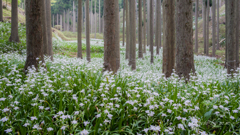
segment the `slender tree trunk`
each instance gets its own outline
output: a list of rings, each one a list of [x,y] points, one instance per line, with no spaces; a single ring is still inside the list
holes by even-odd
[[[150,32],[150,0],[147,0],[147,46],[151,45],[150,44],[150,35],[151,37]],[[150,49],[149,50],[150,52]]]
[[[20,42],[18,32],[18,0],[12,0],[12,4],[11,19],[11,35],[9,39],[10,42]]]
[[[57,26],[58,24],[58,17],[59,17],[57,13]]]
[[[66,18],[65,9],[63,12],[63,31],[67,30],[66,29],[65,22]]]
[[[36,0],[27,0],[26,3],[26,28],[27,46],[27,56],[25,66],[24,68],[27,73],[28,67],[34,66],[38,71],[39,60],[40,61],[44,62],[43,51],[42,53],[43,41],[42,39],[43,35],[42,31],[41,10],[43,9],[42,6],[42,2],[44,1]]]
[[[116,62],[116,69],[117,71],[120,67],[120,46],[119,31],[120,27],[119,22],[119,5],[118,0],[115,0],[115,4],[114,2],[115,6],[114,5],[115,9],[115,28],[116,26],[115,31],[115,35],[114,33],[115,37],[115,46]]]
[[[156,30],[155,34],[156,32],[155,37],[155,45],[157,49],[156,52],[157,55],[159,55],[160,40],[161,31],[160,30],[160,24],[161,26],[160,22],[160,18],[161,12],[160,13],[161,7],[160,9],[161,5],[161,1],[159,0],[157,1],[156,12]]]
[[[177,44],[176,51],[176,73],[177,73],[179,77],[184,77],[187,79],[191,78],[190,77],[190,71],[195,72],[194,63],[193,43],[193,38],[192,40],[193,32],[193,25],[192,6],[192,2],[189,2],[189,0],[183,0],[180,2],[181,1],[177,1],[176,8],[177,12],[176,17],[176,46]]]
[[[123,44],[122,44],[124,47],[125,43],[125,0],[123,0]]]
[[[67,11],[67,31],[70,31],[70,25],[69,21],[70,17],[69,8]]]
[[[77,26],[78,30],[78,34],[77,32],[78,36],[78,52],[77,57],[82,59],[82,36],[81,38],[82,30],[82,0],[78,0],[78,28]]]
[[[91,62],[90,49],[90,29],[89,24],[90,26],[89,12],[89,0],[86,0],[86,45],[87,57],[87,61],[90,62]]]
[[[76,23],[75,25],[76,21],[76,17],[75,6],[74,0],[73,1],[73,24],[72,22],[73,26],[73,32],[76,32]]]
[[[198,51],[198,10],[199,0],[196,0],[195,9],[195,52],[197,55]]]
[[[228,44],[227,51],[227,73],[230,74],[234,73],[235,72],[236,60],[236,29],[236,25],[237,23],[235,19],[236,15],[236,9],[237,0],[227,0],[227,9],[226,7],[227,12],[226,16],[228,16],[227,19],[227,46]]]
[[[3,22],[3,9],[1,8],[3,8],[2,4],[2,0],[0,0],[0,22]]]
[[[216,36],[216,0],[212,0],[212,57],[215,57],[216,48],[215,50],[216,46],[216,42],[215,44]]]
[[[94,0],[90,0],[90,34],[93,33],[93,20],[92,15],[93,17],[93,13],[92,10],[93,12],[92,7],[92,1]]]
[[[153,7],[154,9],[153,4],[153,0],[150,0],[150,28],[149,26],[150,30],[150,45],[151,57],[151,61],[150,59],[151,64],[154,63],[153,54],[153,50],[154,52],[153,48],[154,44],[153,46],[154,42],[153,44],[154,37],[153,32],[153,20],[154,22],[153,15]]]
[[[53,28],[54,26],[54,13],[53,15]]]
[[[207,37],[206,28],[207,30],[206,23],[206,9],[205,0],[203,0],[203,6],[202,4],[203,8],[203,32],[204,46],[204,53],[205,55],[207,51],[205,50],[207,50],[206,47],[207,41]]]
[[[60,31],[62,31],[62,15],[60,15]]]
[[[161,12],[162,4],[162,3],[160,0],[160,8],[159,21],[160,21],[159,24],[159,31],[160,31],[159,35],[160,33],[159,38],[159,48],[163,47],[162,46],[162,27],[161,29],[162,23],[162,12],[161,14],[162,10]]]
[[[240,37],[239,33],[240,29],[240,15],[239,11],[240,5],[240,1],[238,0],[236,0],[236,9],[235,7],[236,11],[236,68],[240,67],[239,66],[239,38],[240,40],[239,36]]]
[[[219,11],[220,5],[219,4],[219,0],[217,0],[217,50],[221,49],[220,48],[220,46],[219,41],[220,43],[219,34]]]
[[[139,12],[138,10],[139,15],[139,19],[137,20],[139,20],[139,24],[137,25],[139,25],[138,34],[138,39],[139,43],[138,41],[139,47],[138,45],[139,50],[138,54],[138,58],[143,58],[142,43],[142,0],[138,0],[138,4]]]
[[[48,41],[47,39],[48,43],[48,56],[50,56],[51,60],[53,60],[53,56],[52,41],[52,34],[51,19],[51,2],[50,0],[46,0],[46,14],[47,24],[46,22],[47,29],[47,33]]]
[[[147,26],[146,22],[147,24],[146,17],[146,11],[147,13],[146,8],[146,0],[143,0],[143,8],[144,12],[143,10],[143,15],[144,19],[143,17],[144,23],[143,36],[144,34],[143,38],[144,42],[143,40],[144,44],[144,48],[143,46],[144,49],[144,53],[146,53],[146,24]]]
[[[129,28],[130,30],[129,23],[130,25],[129,16],[129,8],[130,10],[129,5],[129,0],[126,0],[126,54],[125,58],[131,60],[129,59],[130,51],[129,53],[130,47],[130,39],[129,38],[130,34],[128,33],[130,33]]]
[[[207,0],[207,14],[206,18],[207,16],[206,23],[206,27],[207,25],[206,32],[207,30],[206,37],[207,41],[206,42],[206,54],[208,57],[209,53],[209,8],[210,10],[209,0]]]
[[[163,0],[162,7],[163,5],[163,40],[163,72],[165,75],[165,77],[170,77],[174,68],[175,56],[175,19],[174,21],[175,15],[175,2],[173,1],[167,0]]]
[[[130,10],[130,12],[129,16],[130,24],[129,28],[130,30],[130,58],[129,65],[130,65],[132,70],[135,70],[136,68],[136,25],[135,12],[136,14],[135,6],[135,2],[137,1],[133,0],[130,0],[129,3],[129,7],[132,7],[128,9]]]
[[[116,12],[116,0],[104,0],[104,18],[106,25],[105,23],[104,36],[104,70],[113,71],[114,73],[117,71],[116,54],[116,39],[115,41],[116,33],[116,25],[115,27],[116,20],[119,20],[115,17],[117,17]]]
[[[95,23],[94,21],[95,27],[95,40],[96,38],[97,26],[97,20],[96,16],[97,18],[96,9],[96,0],[95,1],[95,10],[94,17]]]
[[[100,4],[101,6],[101,1],[99,0],[99,33],[101,33],[101,7]]]
[[[227,59],[228,55],[228,48],[227,50],[228,46],[227,42],[228,38],[227,29],[228,29],[227,25],[228,21],[227,23],[228,18],[227,13],[228,15],[227,6],[228,8],[228,4],[227,0],[225,0],[225,20],[226,24],[225,25],[225,33],[226,37],[225,42],[226,40],[225,45],[225,68],[227,68],[228,58]]]
[[[41,14],[42,20],[41,18],[42,24],[43,39],[43,46],[42,50],[43,48],[43,53],[44,55],[48,55],[48,42],[47,29],[47,25],[46,10],[46,0],[42,0],[41,3],[42,4],[41,6],[42,10],[41,8]]]

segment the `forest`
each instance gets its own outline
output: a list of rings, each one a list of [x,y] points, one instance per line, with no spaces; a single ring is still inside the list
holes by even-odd
[[[77,134],[84,135],[157,135],[161,134],[172,135],[240,135],[240,68],[239,64],[240,26],[240,0],[234,0],[0,0],[0,134],[5,135],[73,135]]]

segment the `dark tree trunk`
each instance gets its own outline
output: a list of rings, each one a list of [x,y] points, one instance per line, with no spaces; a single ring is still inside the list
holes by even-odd
[[[75,25],[76,21],[76,17],[75,8],[75,4],[73,0],[73,24],[72,22],[73,28],[73,32],[76,32],[76,28],[75,30],[76,27],[76,23]]]
[[[146,53],[146,30],[147,32],[146,28],[147,24],[146,17],[147,10],[146,12],[146,0],[143,0],[143,11],[144,9],[143,14],[143,18],[144,16],[143,20],[144,24],[143,32],[143,36],[144,48],[143,46],[144,50],[143,48],[144,53]]]
[[[24,69],[27,71],[28,67],[34,66],[38,71],[39,60],[40,61],[44,62],[43,51],[42,53],[43,42],[42,37],[43,39],[42,28],[41,14],[42,6],[42,1],[38,0],[27,0],[26,3],[26,27],[27,45],[27,57]]]
[[[130,65],[132,70],[135,70],[136,68],[136,23],[135,12],[136,14],[135,6],[136,8],[135,3],[137,1],[133,0],[129,0],[129,7],[132,7],[128,9],[130,10],[130,12],[129,16],[130,20],[129,18],[130,24],[129,28],[130,32],[130,58],[129,65]]]
[[[174,68],[175,56],[175,19],[174,21],[175,15],[175,2],[173,1],[167,0],[163,0],[162,6],[163,6],[163,43],[163,72],[165,75],[165,77],[170,77]]]
[[[82,37],[81,36],[82,32],[81,34],[82,30],[82,0],[78,0],[78,28],[77,26],[78,30],[78,52],[77,57],[82,59]]]
[[[206,54],[208,57],[209,53],[209,11],[210,9],[209,0],[207,0],[207,9],[206,22]]]
[[[202,4],[203,8],[203,32],[204,46],[204,53],[205,55],[207,51],[205,50],[207,50],[206,47],[207,41],[207,37],[206,28],[207,30],[206,23],[206,9],[205,0],[203,0],[203,6]]]
[[[91,61],[90,50],[90,28],[89,24],[90,26],[89,12],[89,0],[86,0],[86,45],[87,57],[87,61],[90,62]]]
[[[161,10],[160,12],[161,8],[161,1],[159,0],[157,1],[156,12],[156,30],[155,34],[156,32],[155,37],[155,45],[157,49],[156,52],[157,55],[159,55],[160,44],[161,40],[160,35],[161,35],[160,20]]]
[[[115,8],[115,28],[116,26],[115,31],[115,46],[116,62],[116,69],[117,71],[120,67],[120,46],[119,31],[120,28],[119,23],[119,7],[118,0],[115,0],[114,6]]]
[[[47,24],[46,22],[47,29],[47,33],[48,41],[47,39],[48,43],[48,56],[50,56],[52,61],[53,59],[53,55],[52,40],[52,34],[51,19],[51,2],[50,0],[46,0],[46,14]]]
[[[237,0],[236,5],[236,9],[235,7],[236,11],[236,68],[240,67],[239,66],[239,38],[240,40],[239,36],[240,37],[239,33],[240,29],[240,15],[239,11],[240,5],[240,1]]]
[[[101,33],[101,7],[100,4],[101,6],[101,1],[99,0],[99,33]]]
[[[3,22],[3,11],[2,0],[0,0],[0,22]]]
[[[12,0],[12,4],[11,19],[11,35],[9,39],[10,42],[20,42],[18,32],[18,0]]]
[[[196,0],[195,4],[196,2],[195,7],[195,52],[197,55],[198,51],[198,10],[199,0]]]
[[[138,3],[139,3],[138,7],[139,9],[139,13],[138,11],[139,15],[139,21],[138,28],[139,26],[138,33],[138,39],[139,43],[138,41],[139,44],[138,48],[139,46],[138,58],[143,58],[142,43],[142,0],[139,0]]]
[[[221,49],[220,48],[220,47],[219,40],[220,42],[219,35],[219,11],[220,5],[219,4],[219,0],[217,0],[217,50]]]
[[[43,53],[44,55],[48,55],[48,43],[47,30],[47,26],[46,11],[46,0],[42,0],[41,2],[42,6],[40,7],[42,7],[41,14],[42,20],[41,18],[42,24],[43,39]]]
[[[216,42],[215,44],[216,38],[216,1],[214,0],[212,0],[212,57],[215,57],[215,53],[216,49],[215,50],[216,46]]]
[[[123,47],[125,44],[125,0],[123,0]]]
[[[115,9],[116,4],[116,0],[104,0],[104,22],[105,20],[104,37],[104,71],[108,70],[109,71],[113,71],[114,73],[117,71],[116,60],[116,52],[115,54],[116,47],[116,43],[115,39],[116,35],[115,36],[116,28],[115,24],[116,22],[116,9]]]
[[[130,51],[129,53],[130,47],[130,42],[129,35],[130,37],[129,31],[130,33],[129,28],[129,23],[130,25],[129,17],[129,0],[126,0],[126,52],[125,56],[126,54],[125,58],[128,59],[129,59]]]
[[[176,17],[176,46],[177,44],[176,51],[176,73],[177,73],[179,77],[184,77],[187,79],[189,79],[190,75],[189,75],[191,71],[195,73],[194,62],[193,43],[193,38],[192,40],[193,34],[193,25],[192,6],[192,2],[189,2],[189,0],[183,0],[180,2],[181,1],[177,1],[176,8],[177,12]]]
[[[151,61],[150,59],[151,64],[154,63],[153,52],[154,51],[153,48],[154,45],[152,44],[154,44],[153,39],[154,41],[153,28],[153,20],[154,22],[153,17],[153,0],[150,0],[150,28],[149,26],[150,30],[150,45],[151,57]]]

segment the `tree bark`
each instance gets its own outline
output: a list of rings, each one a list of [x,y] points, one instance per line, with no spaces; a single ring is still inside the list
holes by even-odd
[[[48,42],[47,29],[47,25],[46,10],[46,0],[42,0],[41,2],[42,6],[41,4],[42,11],[41,9],[41,14],[42,20],[41,18],[42,24],[43,39],[43,53],[44,55],[48,55]]]
[[[53,16],[53,28],[55,24],[54,19],[54,13]]]
[[[42,38],[43,36],[42,31],[41,10],[43,9],[42,6],[42,1],[38,0],[27,0],[26,3],[26,27],[27,45],[27,56],[25,66],[24,68],[27,73],[28,67],[34,66],[36,70],[38,70],[38,66],[40,61],[44,62],[43,51],[42,53],[43,42]]]
[[[67,31],[70,31],[70,25],[69,21],[70,17],[69,8],[67,11]]]
[[[78,30],[78,34],[77,32],[78,36],[78,52],[77,57],[82,59],[82,36],[81,38],[82,30],[82,0],[78,0],[78,28],[77,26]]]
[[[196,0],[195,9],[195,52],[197,55],[198,51],[198,10],[199,0]]]
[[[193,38],[192,40],[193,32],[193,25],[192,6],[192,2],[188,0],[183,0],[180,2],[181,1],[177,1],[176,8],[177,12],[176,17],[176,46],[177,44],[176,51],[176,72],[180,78],[183,77],[186,79],[188,79],[190,78],[190,74],[191,70],[193,73],[195,72],[194,63],[193,42]]]
[[[126,49],[125,58],[128,59],[129,59],[130,51],[129,53],[130,47],[130,42],[129,35],[130,37],[129,31],[130,33],[129,28],[129,23],[130,25],[129,16],[129,8],[130,10],[129,5],[129,0],[126,0]]]
[[[143,35],[144,48],[143,46],[144,50],[143,48],[144,53],[146,53],[146,30],[147,32],[146,27],[147,23],[146,18],[146,12],[147,14],[146,7],[146,0],[143,0],[143,8],[144,12],[143,10],[143,15],[144,19],[143,17],[144,23],[143,33],[144,37]]]
[[[219,11],[220,5],[219,4],[219,0],[217,0],[217,50],[221,49],[220,48],[220,46],[219,41],[220,43],[219,34]]]
[[[209,53],[209,8],[210,10],[209,0],[207,0],[207,14],[206,18],[207,16],[206,21],[206,28],[207,26],[206,31],[206,40],[207,38],[206,43],[206,54],[208,57]]]
[[[66,14],[64,9],[63,14],[63,31],[67,30],[66,29],[65,22],[66,18]]]
[[[123,47],[125,44],[125,0],[123,0]]]
[[[139,25],[138,34],[138,39],[139,43],[138,41],[139,47],[138,45],[139,50],[138,54],[138,58],[143,58],[142,43],[142,0],[138,0],[138,4],[139,12],[138,10],[139,16],[139,20],[138,18],[139,22],[138,27]]]
[[[3,11],[2,0],[0,0],[0,22],[3,22]]]
[[[161,31],[160,24],[161,26],[160,22],[160,18],[161,12],[160,13],[161,7],[161,1],[159,0],[157,1],[156,12],[156,28],[155,41],[155,45],[157,49],[156,52],[157,55],[159,55],[160,43],[160,42],[161,38],[160,40]]]
[[[73,26],[73,32],[76,32],[76,18],[75,5],[74,0],[73,1],[73,24],[72,22]]]
[[[160,19],[159,26],[159,31],[160,31],[159,35],[160,33],[159,38],[159,50],[162,46],[162,27],[161,29],[162,23],[162,12],[161,14],[162,10],[161,12],[162,8],[162,3],[160,0],[160,10],[159,21]]]
[[[95,27],[95,40],[96,38],[97,26],[97,22],[96,15],[97,17],[96,10],[96,0],[95,1],[95,10],[94,17],[95,23],[94,21]]]
[[[11,19],[11,35],[9,39],[10,42],[20,42],[18,32],[18,0],[12,0],[12,4]]]
[[[99,33],[101,33],[101,7],[100,4],[101,6],[101,1],[99,0]]]
[[[104,0],[104,18],[105,22],[104,35],[104,71],[109,70],[107,71],[112,71],[115,73],[117,70],[116,55],[115,50],[116,52],[116,38],[115,40],[116,34],[115,36],[116,28],[115,24],[116,22],[116,9],[115,9],[116,4],[116,0]]]
[[[116,26],[115,31],[115,46],[116,62],[116,69],[117,71],[120,67],[120,46],[119,31],[120,27],[119,22],[119,5],[118,0],[115,0],[114,6],[115,8],[115,28]]]
[[[207,51],[205,50],[207,50],[206,47],[207,41],[207,37],[206,28],[207,30],[206,23],[206,9],[205,0],[203,0],[203,6],[202,4],[203,8],[203,31],[204,45],[204,53],[205,55]]]
[[[235,7],[236,11],[236,68],[240,67],[239,66],[239,38],[240,40],[239,36],[240,37],[239,33],[240,29],[240,15],[239,11],[240,5],[240,1],[238,0],[236,0],[236,9]]]
[[[150,0],[147,0],[147,46],[151,45],[150,44]],[[149,50],[150,52],[150,49]]]
[[[165,75],[165,77],[170,77],[174,68],[175,56],[175,20],[175,2],[173,1],[167,0],[163,0],[163,4],[162,2],[163,8],[163,45],[163,72]]]
[[[51,60],[53,60],[53,56],[52,41],[52,34],[51,19],[51,2],[50,0],[46,0],[46,14],[47,24],[46,22],[47,29],[47,33],[48,41],[47,39],[48,43],[48,56],[50,56]]]
[[[216,36],[216,1],[214,0],[212,0],[212,57],[215,57],[216,48],[215,50],[216,46],[216,42],[215,44]]]
[[[135,70],[136,68],[136,25],[135,12],[136,14],[135,6],[135,2],[137,1],[133,0],[130,0],[129,3],[129,7],[130,7],[132,8],[129,8],[130,12],[129,16],[130,20],[129,18],[130,24],[129,28],[130,32],[130,58],[129,65],[130,65],[132,70]]]
[[[62,23],[62,15],[60,15],[60,31],[62,31],[62,26],[63,28]]]
[[[154,51],[153,48],[154,45],[152,44],[154,44],[153,39],[154,41],[153,28],[153,20],[154,22],[153,15],[153,8],[154,8],[153,4],[153,0],[150,0],[150,28],[149,26],[150,30],[150,45],[151,57],[151,61],[150,59],[151,64],[154,63],[153,52]]]
[[[57,13],[57,26],[58,24],[58,17],[59,17]]]
[[[91,62],[90,49],[90,29],[89,24],[90,26],[89,13],[89,0],[86,0],[86,45],[87,57],[87,61],[90,62]]]

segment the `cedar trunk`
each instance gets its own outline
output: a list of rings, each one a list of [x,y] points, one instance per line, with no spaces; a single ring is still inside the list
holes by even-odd
[[[48,53],[47,55],[51,57],[51,60],[53,60],[53,55],[52,40],[52,34],[51,19],[51,4],[50,0],[46,0],[46,14],[47,24],[46,22],[47,29],[47,33],[48,41],[47,39],[48,43]]]
[[[48,55],[48,43],[47,30],[47,26],[46,11],[46,0],[42,0],[41,2],[42,6],[40,7],[42,7],[41,14],[42,20],[41,18],[42,24],[43,39],[43,53],[44,55]]]
[[[132,7],[128,9],[130,10],[130,12],[129,16],[130,20],[129,18],[130,24],[129,28],[130,32],[130,56],[129,54],[130,58],[129,65],[130,65],[132,70],[135,70],[136,68],[136,23],[135,14],[136,12],[135,7],[136,9],[135,2],[137,1],[133,0],[129,0],[129,7]]]
[[[138,32],[138,42],[139,46],[137,47],[139,47],[138,58],[143,58],[142,43],[142,0],[139,0],[138,3],[139,3],[138,8],[139,6],[139,13],[138,11],[139,15],[139,20],[138,18],[139,22],[138,27],[139,27]]]
[[[114,6],[115,8],[115,15],[114,13],[115,17],[115,28],[116,26],[115,31],[115,35],[114,33],[115,37],[115,48],[116,62],[116,66],[115,70],[117,71],[120,67],[120,46],[119,31],[120,27],[119,22],[119,7],[118,0],[115,0]],[[108,26],[107,24],[106,26]]]
[[[212,56],[215,57],[215,53],[216,49],[215,50],[216,46],[216,42],[215,44],[216,38],[216,1],[214,0],[212,0]]]
[[[11,35],[9,39],[10,42],[20,42],[18,32],[18,0],[12,0],[12,4],[11,19]]]
[[[204,46],[204,54],[206,54],[206,45],[207,41],[206,30],[206,9],[205,0],[203,0],[203,6],[202,4],[203,8],[203,32]]]
[[[156,52],[157,55],[159,55],[160,44],[161,40],[160,36],[161,34],[161,30],[160,25],[161,25],[160,21],[161,11],[160,12],[161,8],[161,1],[159,0],[157,1],[156,12],[156,31],[155,38],[156,36],[155,41],[155,45],[157,49]]]
[[[130,33],[129,28],[129,22],[130,24],[129,17],[129,0],[126,0],[126,50],[125,59],[129,59],[130,51],[129,53],[130,47],[130,42],[129,35],[130,37],[129,31]]]
[[[216,4],[217,8],[217,50],[221,49],[220,48],[220,47],[219,40],[220,42],[219,35],[219,11],[220,5],[219,4],[219,0],[217,0],[217,6]]]
[[[123,0],[123,44],[122,44],[124,47],[125,43],[125,0]]]
[[[206,54],[208,57],[209,53],[209,11],[210,9],[209,0],[207,0],[207,11],[206,15],[207,13],[206,18]]]
[[[90,62],[91,61],[90,50],[90,28],[89,24],[90,26],[89,13],[89,0],[86,0],[86,49],[87,53],[86,51],[87,59],[87,61]]]
[[[143,20],[144,24],[143,31],[143,42],[144,46],[143,49],[144,47],[143,52],[146,53],[146,24],[147,26],[146,22],[147,24],[146,17],[146,0],[143,0],[143,11],[144,9],[143,14],[143,18],[144,16]]]
[[[236,68],[240,67],[239,66],[239,38],[240,40],[239,36],[240,37],[239,33],[240,29],[240,15],[239,11],[240,5],[240,1],[237,1],[236,4],[236,9],[235,7],[236,11]]]
[[[28,67],[34,66],[36,69],[37,70],[38,70],[38,66],[40,61],[44,62],[43,51],[42,53],[43,42],[42,37],[43,39],[42,26],[41,15],[42,5],[42,1],[38,0],[27,0],[26,3],[26,27],[27,45],[27,57],[24,69],[27,71]]]
[[[175,2],[173,1],[167,0],[163,0],[162,6],[163,6],[163,43],[163,72],[165,75],[165,77],[170,77],[172,73],[174,68],[175,56],[175,20],[175,5],[174,7]]]
[[[197,55],[198,51],[198,10],[199,0],[196,0],[195,9],[195,52]]]
[[[81,34],[82,30],[82,0],[78,0],[78,28],[77,26],[78,30],[78,52],[77,57],[82,59],[82,37],[81,36],[82,32]]]
[[[2,0],[0,0],[0,22],[3,22],[3,11]]]
[[[153,0],[150,0],[150,28],[149,26],[150,30],[150,47],[151,57],[151,61],[150,59],[151,64],[154,63],[153,54],[153,50],[154,52],[153,47],[154,46],[153,43],[154,45],[153,39],[154,41],[153,28],[153,20],[154,22],[153,17]]]
[[[181,2],[177,1],[176,8],[177,12],[176,17],[176,46],[177,44],[176,51],[176,73],[177,73],[179,77],[184,77],[187,79],[191,78],[190,77],[190,71],[195,72],[194,63],[193,43],[193,38],[192,40],[193,32],[193,25],[192,6],[192,2],[189,2],[189,0],[182,0]]]

